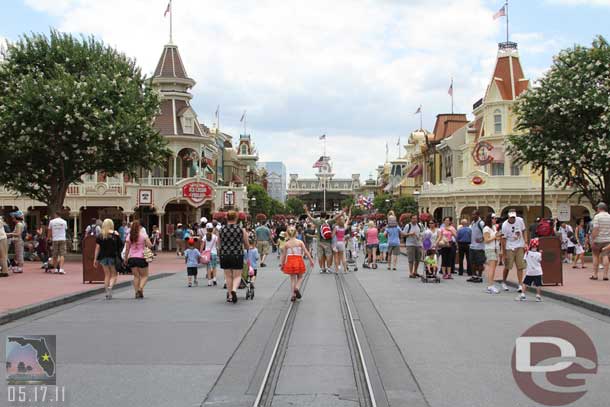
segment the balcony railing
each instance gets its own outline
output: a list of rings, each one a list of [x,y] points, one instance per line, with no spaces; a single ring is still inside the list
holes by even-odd
[[[135,183],[145,186],[174,186],[177,181],[181,180],[181,178],[165,177],[143,177],[135,180]]]
[[[490,176],[485,179],[485,184],[476,185],[472,183],[472,179],[468,177],[459,177],[453,178],[453,183],[447,183],[435,184],[425,183],[422,187],[422,193],[427,194],[444,194],[462,192],[470,193],[474,192],[483,193],[487,193],[494,190],[501,191],[511,191],[528,192],[540,189],[540,181],[528,176]],[[546,184],[547,191],[555,191],[559,189],[552,185]]]

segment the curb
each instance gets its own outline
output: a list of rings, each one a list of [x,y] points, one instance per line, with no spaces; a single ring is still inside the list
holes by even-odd
[[[0,315],[0,326],[37,313],[56,307],[78,301],[79,300],[104,293],[105,289],[102,287],[85,291],[54,298],[49,300],[15,309],[4,314]],[[158,279],[168,277],[173,275],[176,273],[160,273],[149,276],[148,281],[152,281]],[[132,285],[132,281],[124,281],[115,285],[113,289],[118,289],[128,287]]]
[[[579,297],[556,292],[546,289],[543,286],[541,290],[543,296],[567,303],[573,305],[584,308],[590,311],[610,317],[610,307],[596,302]],[[518,288],[518,284],[510,281],[505,284],[514,288]],[[533,287],[527,287],[527,292],[535,293],[536,289]]]

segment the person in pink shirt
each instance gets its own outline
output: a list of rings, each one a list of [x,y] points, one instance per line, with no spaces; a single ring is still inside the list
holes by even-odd
[[[366,233],[366,240],[368,256],[368,264],[370,268],[377,269],[376,259],[377,251],[379,246],[378,229],[373,221],[369,221],[368,226]]]
[[[145,247],[152,248],[152,244],[146,232],[141,226],[140,222],[138,220],[134,220],[131,225],[131,227],[126,239],[125,252],[125,263],[131,268],[133,275],[133,282],[135,293],[135,298],[143,299],[143,289],[147,282],[148,278],[148,263],[144,256],[144,251]]]

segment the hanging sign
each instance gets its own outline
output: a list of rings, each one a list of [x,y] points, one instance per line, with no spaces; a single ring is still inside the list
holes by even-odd
[[[182,188],[182,192],[184,197],[188,199],[195,204],[200,204],[207,200],[211,199],[213,194],[213,189],[208,185],[202,182],[191,182],[186,184]]]
[[[569,204],[565,203],[560,203],[559,205],[558,203],[558,208],[557,217],[559,221],[564,222],[569,222],[571,219],[571,209]]]
[[[472,155],[473,158],[476,163],[481,166],[489,164],[494,160],[493,156],[489,154],[492,149],[493,151],[493,145],[486,141],[479,141],[473,150]]]

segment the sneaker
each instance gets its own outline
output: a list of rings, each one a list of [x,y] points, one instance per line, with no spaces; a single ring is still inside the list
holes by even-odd
[[[208,280],[208,284],[209,288],[211,286],[213,286],[213,282],[210,280],[209,282]]]
[[[543,302],[543,300],[541,296],[537,295],[536,296],[536,302]]]
[[[487,286],[486,292],[490,294],[498,294],[499,292],[499,290],[494,286],[489,286],[488,288]]]
[[[13,273],[19,274],[17,273],[23,273],[23,269],[18,267],[13,269]]]
[[[518,287],[517,292],[522,293],[523,293],[522,287],[520,285],[519,288]]]
[[[526,296],[523,294],[521,294],[515,298],[515,301],[526,301]]]
[[[65,270],[63,269],[59,269],[58,271],[58,275],[59,274],[63,275],[66,274]]]
[[[192,287],[192,283],[189,282],[188,285],[188,287]]]
[[[194,282],[194,286],[198,287],[197,286],[199,285],[198,280],[195,280]]]
[[[321,273],[319,274],[322,274],[326,272],[326,270],[322,268],[322,270],[321,268],[319,272]]]
[[[501,285],[501,286],[503,290],[508,292],[509,291],[509,287],[503,282]]]
[[[214,286],[218,285],[217,284],[217,282],[216,278],[212,278],[214,279],[212,281]]]

